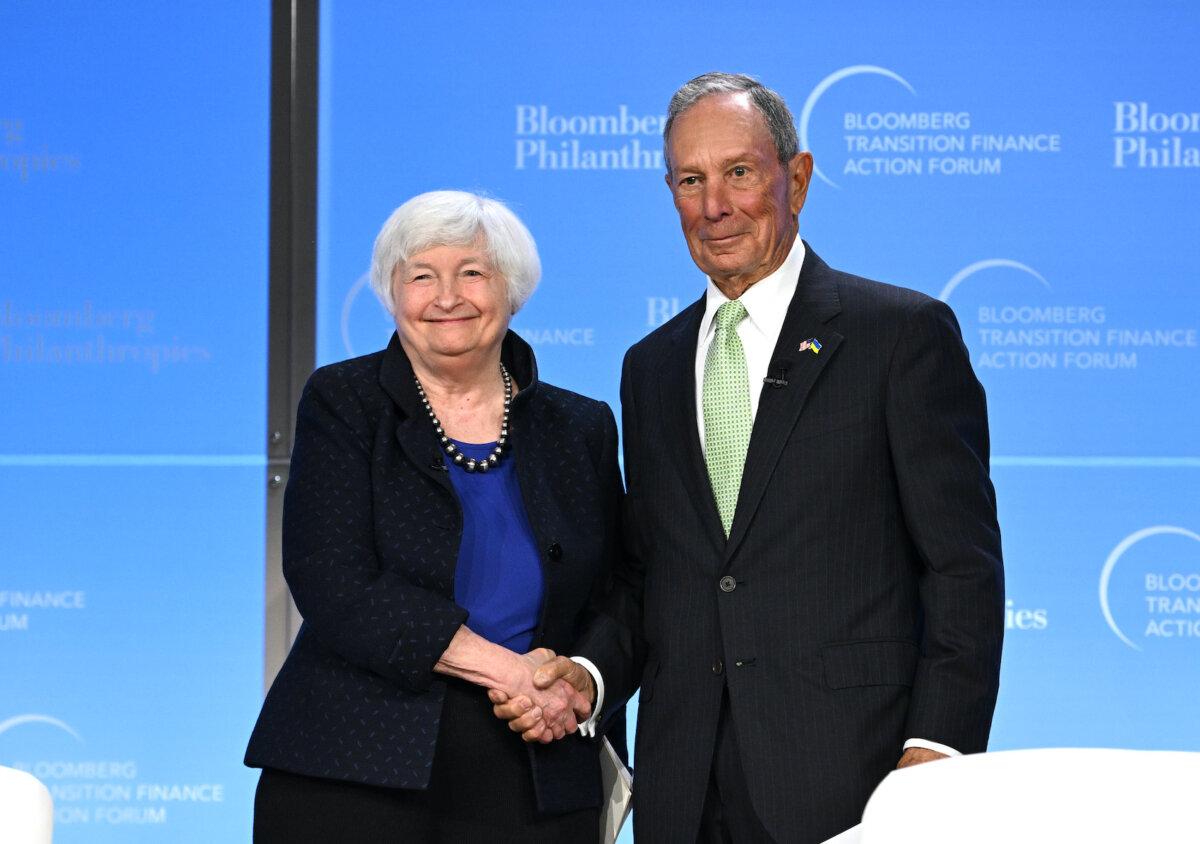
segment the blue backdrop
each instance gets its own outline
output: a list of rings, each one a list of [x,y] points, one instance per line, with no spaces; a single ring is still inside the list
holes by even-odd
[[[1009,625],[993,748],[1102,745],[1200,750],[1200,530],[1197,366],[1200,354],[1200,99],[1200,9],[1173,2],[1078,4],[791,3],[571,4],[420,6],[327,0],[322,2],[318,362],[380,349],[392,328],[365,283],[372,240],[391,209],[416,193],[437,188],[483,189],[511,203],[537,237],[545,269],[542,286],[513,324],[536,348],[546,380],[616,403],[620,356],[629,345],[701,294],[704,281],[689,259],[662,176],[660,126],[668,95],[685,79],[713,68],[752,73],[786,96],[820,170],[801,218],[801,233],[831,266],[939,295],[954,307],[988,400],[1008,577]],[[0,389],[5,423],[0,439],[0,656],[0,764],[36,765],[57,790],[61,841],[245,839],[253,780],[238,764],[259,701],[261,653],[268,29],[266,8],[57,5],[0,10]]]
[[[374,235],[392,208],[418,192],[441,188],[483,189],[509,202],[532,228],[544,260],[544,282],[513,324],[535,346],[546,379],[617,405],[620,358],[628,346],[702,293],[703,280],[689,258],[662,174],[660,124],[670,93],[687,78],[712,69],[752,73],[785,95],[820,171],[801,217],[801,233],[831,266],[941,296],[954,308],[990,404],[994,467],[1008,578],[1008,632],[992,747],[1103,746],[1200,750],[1200,495],[1200,451],[1196,445],[1200,246],[1200,58],[1200,10],[1173,2],[1116,3],[1088,10],[1078,4],[769,3],[737,8],[714,2],[560,6],[517,15],[502,6],[474,5],[469,13],[326,1],[322,31],[319,355],[323,363],[380,348],[392,327],[363,281]]]
[[[0,445],[0,764],[30,769],[50,787],[56,803],[56,842],[202,842],[248,840],[254,775],[239,764],[262,690],[269,72],[269,13],[265,5],[233,4],[217,13],[207,4],[55,3],[0,4]]]

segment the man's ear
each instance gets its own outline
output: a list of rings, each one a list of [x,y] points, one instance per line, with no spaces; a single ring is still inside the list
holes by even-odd
[[[806,200],[807,193],[811,180],[813,165],[813,158],[810,152],[798,152],[787,164],[789,188],[789,206],[792,214],[799,214]]]

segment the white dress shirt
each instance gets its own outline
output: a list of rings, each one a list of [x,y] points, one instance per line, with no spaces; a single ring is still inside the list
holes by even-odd
[[[806,252],[802,239],[797,235],[787,257],[777,270],[750,286],[740,298],[747,311],[747,317],[740,322],[736,329],[743,346],[746,362],[751,418],[756,418],[763,381],[768,374],[772,356],[798,283]],[[714,319],[717,310],[729,300],[709,277],[707,288],[705,310],[700,324],[695,359],[695,413],[702,452],[705,441],[703,406],[703,380],[708,349],[715,335]],[[597,667],[586,659],[572,657],[590,672],[595,682],[597,693],[593,714],[585,724],[580,725],[581,735],[594,736],[597,718],[603,706],[604,684]],[[957,750],[939,743],[913,737],[904,743],[904,748],[921,747],[951,756],[961,755]]]
[[[747,311],[747,317],[740,322],[736,329],[742,344],[746,360],[750,407],[752,422],[756,417],[763,379],[767,376],[772,354],[784,323],[788,307],[794,295],[806,251],[803,241],[797,236],[787,258],[777,270],[750,286],[740,298]],[[729,300],[710,278],[707,284],[705,311],[700,324],[695,361],[695,375],[696,417],[701,449],[705,450],[705,433],[703,409],[703,382],[708,350],[715,336],[715,312]]]

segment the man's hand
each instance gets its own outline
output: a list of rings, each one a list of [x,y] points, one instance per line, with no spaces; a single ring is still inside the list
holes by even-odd
[[[941,759],[948,758],[946,754],[943,754],[936,751],[921,747],[912,747],[905,750],[896,768],[900,769]]]
[[[571,708],[574,718],[571,729],[565,732],[574,732],[577,722],[586,720],[591,715],[591,707],[595,699],[595,686],[590,673],[580,665],[565,657],[555,655],[546,649],[540,649],[525,656],[532,662],[543,660],[533,675],[534,688],[543,694],[565,695],[572,701]],[[496,716],[509,722],[509,729],[521,733],[525,741],[547,743],[566,734],[556,728],[553,717],[547,718],[546,710],[533,695],[509,695],[499,689],[489,690],[489,699],[493,702]]]

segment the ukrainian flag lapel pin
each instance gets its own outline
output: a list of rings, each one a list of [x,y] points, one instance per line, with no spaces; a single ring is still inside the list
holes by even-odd
[[[816,337],[807,339],[800,343],[798,350],[799,352],[810,351],[814,354],[818,354],[821,350],[822,346],[819,340]]]

